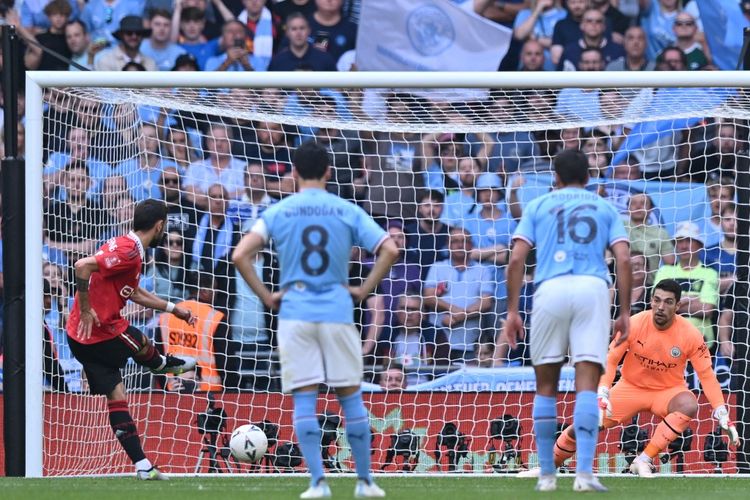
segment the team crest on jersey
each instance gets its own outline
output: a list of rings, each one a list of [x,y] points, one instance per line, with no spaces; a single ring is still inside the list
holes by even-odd
[[[681,355],[681,351],[678,346],[673,346],[670,351],[670,355],[675,358],[679,358]]]
[[[105,257],[104,261],[105,265],[107,268],[111,268],[119,264],[120,260],[118,256],[114,255],[112,256]]]

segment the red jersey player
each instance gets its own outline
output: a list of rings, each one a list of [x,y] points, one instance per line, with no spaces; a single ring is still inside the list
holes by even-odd
[[[699,377],[703,390],[714,410],[713,417],[727,434],[732,445],[738,446],[740,441],[736,428],[731,421],[723,395],[712,366],[710,353],[701,333],[686,319],[676,314],[681,302],[681,287],[675,280],[665,279],[655,285],[650,309],[632,316],[629,337],[620,345],[611,344],[607,359],[606,373],[601,377],[598,396],[602,414],[601,427],[607,429],[626,422],[642,411],[648,411],[664,419],[656,428],[650,441],[641,455],[635,458],[630,467],[631,472],[643,477],[653,477],[653,459],[686,429],[697,414],[698,404],[695,396],[685,385],[686,362],[690,361]],[[554,447],[555,463],[558,467],[575,453],[576,445],[573,427],[569,426],[561,433]],[[619,361],[623,360],[620,380],[610,389]],[[535,475],[536,469],[522,475]]]
[[[167,208],[163,201],[148,199],[138,204],[134,209],[133,230],[126,235],[109,240],[92,256],[78,260],[75,264],[75,272],[77,293],[67,326],[68,343],[73,354],[83,366],[92,394],[103,395],[107,398],[110,424],[115,435],[135,466],[137,478],[145,480],[166,479],[146,457],[142,449],[136,425],[128,411],[125,390],[120,371],[129,358],[156,373],[180,373],[194,368],[195,360],[178,358],[170,355],[162,356],[142,333],[121,316],[121,310],[129,299],[145,307],[169,312],[192,325],[195,321],[189,310],[174,305],[139,287],[139,282],[145,247],[155,247],[162,241],[167,218]]]

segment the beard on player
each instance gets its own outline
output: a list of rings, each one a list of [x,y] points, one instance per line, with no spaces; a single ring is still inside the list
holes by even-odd
[[[153,249],[157,248],[163,244],[166,233],[166,221],[162,221],[161,228],[157,224],[157,229],[154,233],[152,240],[149,242],[148,247]]]

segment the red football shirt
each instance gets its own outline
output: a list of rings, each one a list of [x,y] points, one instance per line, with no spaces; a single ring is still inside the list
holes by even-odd
[[[89,303],[99,318],[100,326],[93,325],[91,337],[86,340],[79,339],[77,332],[80,317],[80,311],[77,293],[67,326],[68,335],[82,344],[92,344],[110,340],[126,330],[129,325],[128,321],[121,316],[121,311],[134,291],[138,288],[144,254],[144,250],[139,238],[132,232],[127,235],[111,239],[104,244],[94,256],[98,264],[99,270],[91,275],[89,283]]]

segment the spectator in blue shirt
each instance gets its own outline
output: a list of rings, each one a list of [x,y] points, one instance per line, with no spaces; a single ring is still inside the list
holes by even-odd
[[[21,5],[19,9],[20,19],[21,25],[35,34],[40,33],[50,28],[50,20],[44,11],[49,2],[48,0],[34,1],[25,0]],[[70,4],[71,12],[69,19],[78,19],[80,12],[77,0],[65,0]]]
[[[476,209],[475,190],[475,183],[478,177],[484,170],[478,159],[466,156],[460,159],[458,163],[459,178],[461,189],[452,191],[446,196],[445,203],[445,208],[442,219],[446,224],[453,225],[460,224],[463,219]]]
[[[301,13],[292,13],[287,20],[287,35],[289,43],[288,47],[282,50],[272,58],[269,67],[269,71],[292,71],[301,70],[324,71],[336,71],[335,61],[329,54],[313,46],[309,41],[311,31],[308,20]]]
[[[516,17],[513,28],[513,32],[514,38],[522,42],[530,40],[535,40],[541,44],[545,50],[545,69],[552,70],[555,66],[552,62],[550,57],[549,50],[552,45],[552,37],[556,23],[566,17],[566,11],[560,7],[560,0],[537,0],[532,2],[533,8],[521,10]]]
[[[172,70],[177,58],[186,52],[184,48],[171,41],[171,32],[172,16],[169,11],[159,9],[151,11],[149,16],[151,32],[151,36],[142,42],[140,49],[143,54],[153,59],[160,71],[168,71]]]
[[[105,41],[112,45],[117,45],[118,42],[113,35],[118,28],[122,19],[128,16],[136,16],[142,19],[144,12],[144,0],[90,0],[83,9],[81,15],[81,19],[86,26],[89,32],[92,43],[96,44]]]
[[[452,360],[469,361],[474,357],[474,349],[481,332],[481,315],[492,309],[494,286],[491,269],[472,260],[471,255],[472,246],[471,237],[464,228],[453,228],[450,232],[450,258],[433,264],[425,281],[423,293],[425,307],[432,313],[431,321],[437,328],[444,328],[451,347],[450,356]]]
[[[735,259],[737,246],[736,245],[736,208],[735,204],[731,202],[726,202],[721,209],[721,221],[722,239],[720,243],[705,249],[704,260],[705,264],[718,272],[720,277],[720,291],[723,295],[731,288],[736,279],[736,266]]]
[[[676,36],[673,29],[674,23],[677,16],[681,9],[679,0],[641,0],[642,7],[641,22],[647,36],[647,50],[646,54],[648,59],[655,60],[658,54],[665,48],[674,44],[676,40]]]
[[[184,9],[176,7],[173,16],[173,21],[171,35],[172,41],[177,43],[190,54],[195,57],[201,70],[205,69],[205,65],[208,59],[220,53],[219,38],[208,40],[203,33],[206,25],[205,12],[195,7],[190,7]]]

